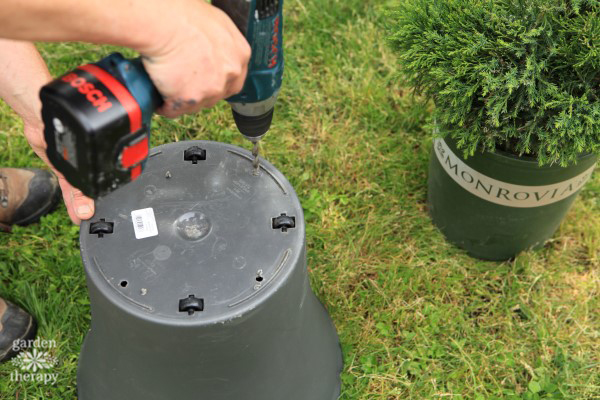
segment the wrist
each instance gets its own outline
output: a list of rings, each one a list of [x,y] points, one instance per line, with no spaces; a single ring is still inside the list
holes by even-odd
[[[159,57],[168,52],[172,46],[177,40],[182,25],[184,25],[187,18],[186,12],[189,2],[186,0],[178,0],[170,2],[162,2],[166,7],[157,8],[149,18],[148,25],[149,29],[139,29],[137,35],[131,39],[133,41],[128,46],[139,53],[145,58],[151,59]],[[205,3],[194,0],[196,5]]]
[[[41,102],[37,96],[29,96],[22,98],[28,100],[18,103],[20,104],[11,104],[14,110],[23,122],[24,126],[34,128],[43,128],[43,122],[41,116]]]
[[[199,31],[203,28],[202,23],[203,19],[210,18],[210,12],[213,6],[203,0],[176,0],[178,1],[169,2],[158,17],[158,21],[152,27],[149,31],[142,33],[138,39],[138,44],[131,47],[138,52],[146,59],[151,61],[165,56],[171,54],[179,48],[181,44],[192,39],[197,40]]]

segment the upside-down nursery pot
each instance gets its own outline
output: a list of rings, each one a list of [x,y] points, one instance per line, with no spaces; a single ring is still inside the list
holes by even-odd
[[[95,218],[82,224],[80,239],[90,298],[92,317],[91,328],[82,347],[78,372],[78,399],[83,400],[332,400],[339,398],[342,358],[337,332],[325,309],[311,290],[307,272],[303,210],[293,188],[281,173],[263,159],[256,175],[249,151],[216,142],[195,141],[168,144],[153,149],[143,174],[134,182],[97,201]]]
[[[429,168],[428,197],[429,212],[435,225],[441,230],[449,241],[464,249],[474,257],[489,260],[506,260],[512,258],[522,251],[541,247],[555,232],[576,198],[579,191],[592,176],[597,160],[595,155],[581,156],[576,164],[566,167],[556,165],[540,166],[535,158],[519,157],[503,152],[480,152],[465,159],[462,151],[457,149],[455,140],[437,138],[434,142]]]

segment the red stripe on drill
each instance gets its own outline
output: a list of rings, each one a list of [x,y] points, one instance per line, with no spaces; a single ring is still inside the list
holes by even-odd
[[[131,180],[133,181],[138,178],[141,175],[142,169],[141,163],[140,165],[138,165],[131,170]]]
[[[116,79],[103,69],[91,64],[87,64],[78,68],[91,74],[97,78],[101,83],[109,89],[125,109],[129,117],[131,134],[139,131],[142,127],[142,113],[138,103],[125,87]]]
[[[123,167],[128,169],[133,166],[140,163],[147,158],[149,151],[149,142],[147,136],[138,142],[130,146],[125,147],[122,152],[121,163]]]

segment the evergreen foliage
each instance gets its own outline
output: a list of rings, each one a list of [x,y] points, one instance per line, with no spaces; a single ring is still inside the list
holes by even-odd
[[[564,166],[574,163],[582,153],[600,153],[600,0],[397,0],[397,6],[389,15],[390,42],[399,55],[401,75],[416,91],[434,100],[436,106],[433,116],[442,134],[458,140],[459,146],[468,156],[479,150],[503,149],[519,155],[536,156],[541,165],[559,163]]]

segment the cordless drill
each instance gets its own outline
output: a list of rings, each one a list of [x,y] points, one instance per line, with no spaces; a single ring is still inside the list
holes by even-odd
[[[84,65],[44,86],[40,93],[48,158],[54,167],[66,177],[67,181],[91,198],[98,198],[136,179],[141,173],[149,154],[152,115],[164,101],[146,72],[140,59],[127,60],[120,53],[114,53],[96,63]],[[234,119],[240,133],[254,144],[254,168],[258,169],[258,142],[270,128],[275,102],[282,83],[283,67],[282,35],[283,31],[282,0],[214,0],[213,5],[223,10],[235,23],[252,47],[252,54],[245,83],[242,92],[226,100],[231,104]],[[203,154],[199,153],[193,157],[202,158]]]
[[[227,13],[248,40],[252,48],[252,56],[249,66],[249,73],[243,89],[240,93],[228,99],[236,125],[241,134],[253,143],[254,167],[258,170],[258,161],[259,141],[270,129],[276,100],[282,83],[284,61],[282,44],[283,36],[283,0],[234,0],[213,0],[212,4]]]

